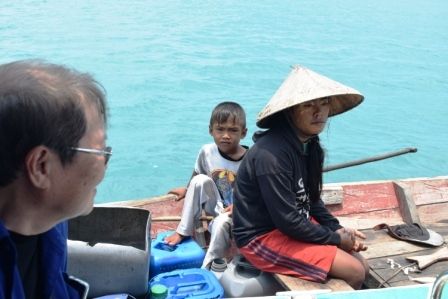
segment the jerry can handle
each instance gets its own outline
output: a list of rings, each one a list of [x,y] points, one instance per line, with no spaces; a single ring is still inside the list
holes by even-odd
[[[245,258],[241,255],[237,255],[234,259],[236,259],[236,267],[244,271],[251,272],[257,275],[261,274],[261,270],[260,270],[254,266]]]
[[[171,252],[176,250],[177,246],[178,245],[171,245],[164,242],[158,242],[154,247],[154,248],[165,251]]]

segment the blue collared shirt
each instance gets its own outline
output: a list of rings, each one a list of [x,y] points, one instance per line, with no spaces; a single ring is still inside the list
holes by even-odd
[[[80,298],[81,294],[77,289],[77,284],[72,281],[65,272],[67,263],[67,239],[68,229],[67,222],[63,222],[41,235],[39,251],[42,267],[39,272],[41,276],[39,281],[40,285],[39,288],[42,292],[44,298]],[[10,236],[9,232],[0,220],[0,298],[11,299],[25,299],[24,289],[17,265],[17,254],[15,245]]]

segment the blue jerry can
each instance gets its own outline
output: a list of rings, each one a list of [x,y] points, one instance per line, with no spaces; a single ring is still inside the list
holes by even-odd
[[[160,284],[165,285],[168,289],[168,293],[166,298],[179,299],[187,298],[206,299],[223,298],[224,291],[218,280],[213,273],[204,269],[195,268],[191,269],[182,269],[159,274],[151,279],[149,283],[149,287],[156,284]]]
[[[156,239],[151,242],[150,267],[149,276],[150,278],[160,273],[172,271],[178,269],[200,268],[206,253],[193,238],[189,237],[183,239],[182,242],[174,246],[170,246],[163,241],[165,237],[173,233],[173,231],[166,231],[157,235]]]

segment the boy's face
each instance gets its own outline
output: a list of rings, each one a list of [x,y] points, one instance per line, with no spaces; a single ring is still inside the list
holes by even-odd
[[[214,122],[212,126],[209,129],[209,133],[213,138],[215,143],[218,147],[220,151],[228,155],[236,153],[238,149],[240,140],[244,138],[247,132],[247,128],[243,127],[240,121],[230,118],[228,120],[222,123]]]

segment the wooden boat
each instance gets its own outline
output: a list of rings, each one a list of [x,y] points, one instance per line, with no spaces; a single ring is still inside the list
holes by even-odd
[[[405,258],[415,256],[426,256],[436,253],[441,249],[394,239],[384,230],[373,231],[374,226],[381,223],[392,225],[405,223],[419,223],[443,236],[444,240],[448,240],[448,176],[439,177],[405,179],[399,180],[372,181],[349,183],[324,184],[323,197],[324,201],[333,214],[337,216],[343,226],[355,228],[364,232],[367,236],[366,245],[370,248],[362,254],[368,259],[370,267],[370,274],[366,282],[366,287],[371,288],[415,285],[421,282],[427,282],[429,278],[434,278],[445,269],[448,269],[448,262],[443,256],[437,255],[438,261],[418,272],[418,267],[413,267],[416,263]],[[180,218],[183,202],[177,200],[175,195],[165,195],[157,197],[114,203],[111,205],[137,207],[149,210],[152,217],[151,234],[152,238],[159,232],[175,229]],[[351,289],[348,285],[339,280],[332,279],[325,284],[313,283],[281,275],[276,275],[277,280],[288,290],[330,289],[334,291],[342,291]],[[207,219],[203,221],[205,227]]]

